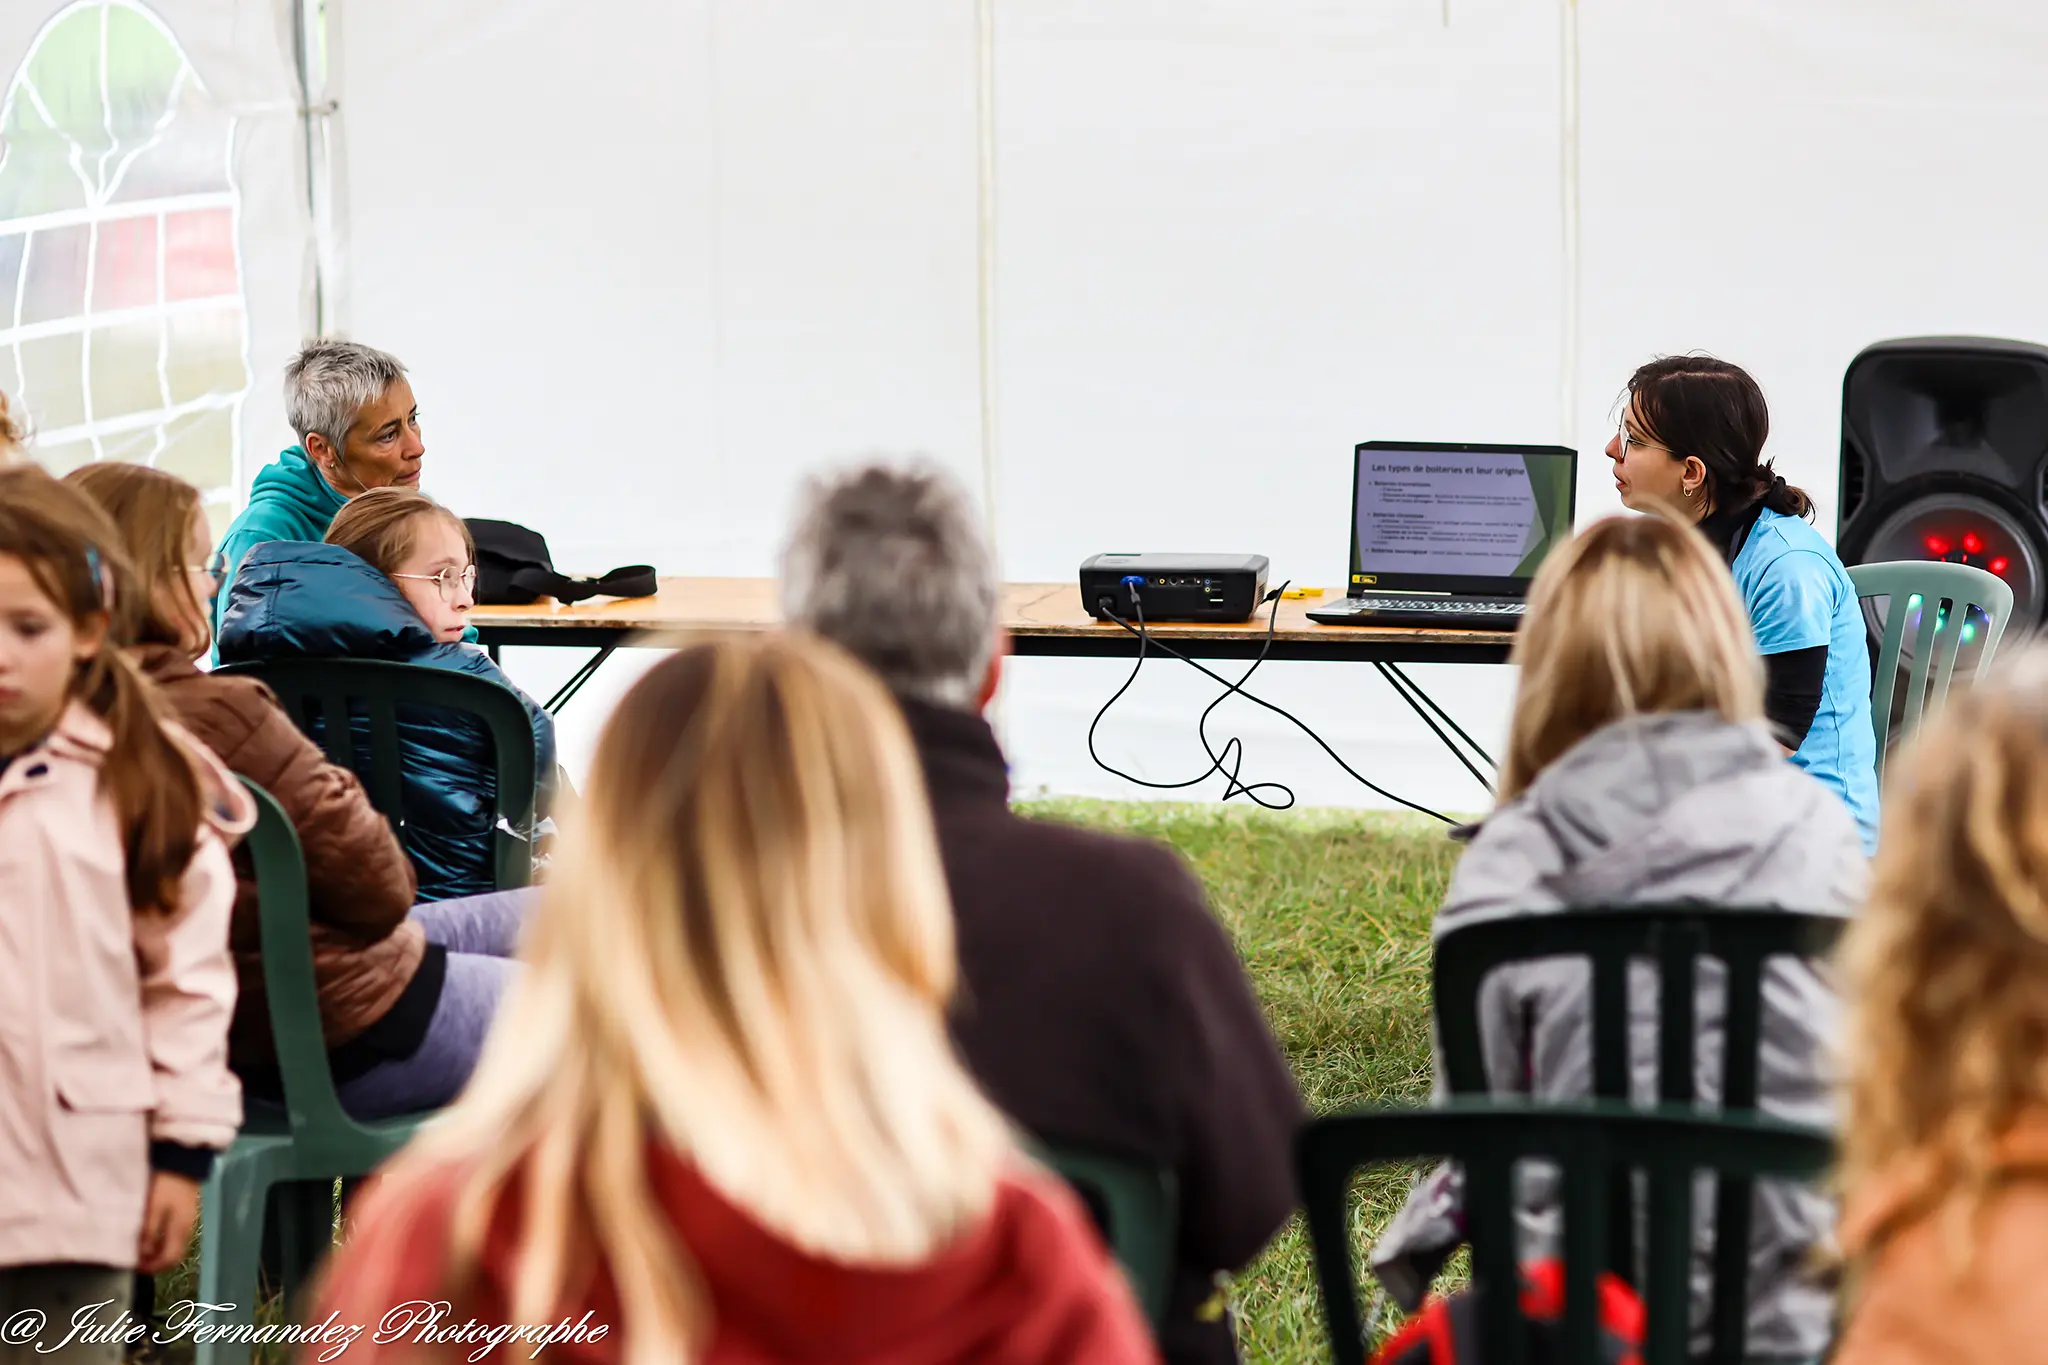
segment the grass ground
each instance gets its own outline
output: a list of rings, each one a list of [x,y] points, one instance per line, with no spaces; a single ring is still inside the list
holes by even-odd
[[[1311,1109],[1321,1111],[1375,1101],[1420,1101],[1429,1086],[1429,924],[1459,850],[1428,817],[1333,811],[1271,813],[1206,805],[1049,801],[1025,806],[1031,815],[1155,838],[1176,847],[1202,878],[1217,914],[1232,935]],[[1298,1215],[1234,1286],[1240,1345],[1247,1365],[1304,1365],[1329,1359],[1304,1229]],[[1354,1217],[1364,1238],[1397,1207],[1406,1189],[1406,1172],[1390,1169],[1361,1181]]]
[[[1417,1101],[1429,1085],[1429,926],[1458,850],[1427,817],[1332,811],[1272,813],[1217,806],[1060,800],[1029,803],[1027,814],[1157,839],[1175,847],[1202,878],[1215,910],[1233,938],[1311,1109],[1322,1111],[1374,1101]],[[1304,1229],[1297,1216],[1235,1283],[1233,1301],[1247,1365],[1308,1365],[1329,1359]],[[1389,1169],[1360,1182],[1354,1217],[1363,1239],[1397,1207],[1405,1192],[1406,1173]],[[189,1298],[196,1255],[159,1285],[160,1304]],[[190,1360],[190,1348],[182,1343],[165,1353],[170,1362]]]

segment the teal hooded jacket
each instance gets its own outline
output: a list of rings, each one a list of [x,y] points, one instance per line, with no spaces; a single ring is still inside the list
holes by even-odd
[[[300,445],[284,450],[275,462],[262,468],[256,475],[248,504],[231,524],[220,546],[225,572],[215,599],[215,634],[218,638],[236,569],[251,548],[259,544],[275,541],[321,542],[333,518],[348,501],[325,481]]]

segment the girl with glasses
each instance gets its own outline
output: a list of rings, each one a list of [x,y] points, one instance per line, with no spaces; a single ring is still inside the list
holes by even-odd
[[[544,815],[555,764],[553,722],[537,704],[518,690],[481,649],[463,642],[472,599],[473,557],[468,530],[450,511],[414,489],[374,488],[352,499],[333,520],[324,543],[276,541],[254,547],[234,573],[216,647],[222,663],[293,659],[379,659],[471,673],[507,687],[523,700],[532,724]],[[493,828],[495,768],[489,737],[480,722],[442,710],[409,708],[401,712],[399,728],[409,850],[418,873],[421,901],[478,896],[494,888]]]

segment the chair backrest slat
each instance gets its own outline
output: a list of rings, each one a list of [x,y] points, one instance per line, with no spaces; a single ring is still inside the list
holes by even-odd
[[[493,862],[498,890],[527,885],[531,879],[536,783],[535,749],[531,721],[521,700],[508,688],[487,678],[437,668],[370,660],[289,660],[226,666],[220,671],[254,676],[272,687],[296,722],[319,740],[330,761],[356,772],[372,802],[403,836],[406,829],[403,750],[398,727],[426,707],[460,712],[483,726],[489,738],[495,779]],[[317,730],[307,722],[314,714],[321,718]]]
[[[1942,619],[1941,603],[1937,597],[1922,597],[1921,602],[1921,617],[1914,639],[1913,655],[1916,665],[1908,687],[1903,717],[1903,725],[1906,733],[1916,729],[1924,711],[1927,681],[1931,675],[1935,638]]]
[[[1639,1169],[1647,1173],[1648,1323],[1644,1365],[1685,1365],[1689,1358],[1690,1276],[1694,1234],[1691,1190],[1695,1173],[1704,1170],[1748,1185],[1758,1177],[1810,1181],[1822,1175],[1832,1158],[1828,1135],[1752,1114],[1709,1114],[1688,1106],[1637,1107],[1602,1099],[1574,1105],[1465,1097],[1431,1108],[1362,1110],[1311,1121],[1297,1139],[1297,1166],[1333,1358],[1340,1365],[1363,1365],[1367,1347],[1360,1333],[1353,1240],[1345,1213],[1352,1181],[1362,1166],[1440,1156],[1461,1162],[1468,1174],[1465,1200],[1486,1361],[1521,1361],[1526,1343],[1519,1306],[1512,1172],[1515,1161],[1541,1159],[1560,1167],[1565,1225],[1566,1333],[1561,1359],[1599,1359],[1583,1334],[1594,1327],[1593,1275],[1605,1262],[1598,1233],[1608,1222],[1612,1169]],[[1740,1254],[1730,1259],[1744,1282],[1748,1272],[1746,1229],[1723,1225]],[[1744,1345],[1738,1316],[1732,1341],[1714,1340],[1714,1360],[1739,1360]],[[1729,1330],[1717,1316],[1716,1333]]]
[[[1753,1109],[1756,1104],[1760,1070],[1761,1024],[1763,1003],[1761,977],[1765,959],[1763,954],[1738,950],[1724,944],[1723,960],[1726,973],[1726,987],[1724,997],[1724,1043],[1721,1104],[1730,1109]]]
[[[1964,638],[1964,628],[1973,612],[1967,600],[1944,599],[1938,618],[1938,633],[1927,691],[1926,703],[1928,707],[1938,706],[1946,697]]]
[[[1473,1152],[1466,1165],[1466,1209],[1471,1235],[1473,1269],[1476,1282],[1489,1285],[1515,1284],[1517,1239],[1514,1215],[1514,1165],[1512,1157],[1489,1151]],[[1482,1324],[1483,1359],[1523,1365],[1526,1344],[1511,1322],[1490,1318]],[[1351,1274],[1347,1255],[1344,1273],[1348,1282]],[[1321,1237],[1315,1238],[1320,1255]]]
[[[1034,1153],[1081,1194],[1085,1202],[1100,1207],[1108,1222],[1102,1232],[1132,1285],[1133,1291],[1155,1327],[1163,1324],[1171,1297],[1179,1213],[1177,1178],[1173,1170],[1102,1152],[1063,1144],[1033,1143]]]
[[[1616,953],[1592,952],[1591,962],[1594,1015],[1591,1033],[1593,1089],[1595,1095],[1624,1100],[1629,1095],[1629,1063],[1627,1006],[1628,964],[1626,957]]]
[[[1688,1102],[1695,1099],[1696,959],[1705,938],[1689,921],[1681,920],[1651,927],[1650,939],[1656,955],[1659,985],[1658,1028],[1659,1059],[1658,1096],[1665,1102]]]
[[[1646,1344],[1649,1357],[1684,1358],[1689,1344],[1692,1249],[1690,1239],[1652,1237],[1645,1260],[1646,1282],[1643,1297],[1649,1320]],[[1691,1213],[1692,1183],[1689,1173],[1661,1170],[1649,1174],[1647,1223],[1658,1228],[1684,1223]],[[1737,1245],[1744,1255],[1743,1272],[1746,1277],[1747,1238]]]
[[[301,692],[300,716],[318,715],[320,723],[317,728],[319,739],[330,763],[355,770],[358,766],[346,697],[334,693]]]
[[[402,831],[406,822],[402,752],[399,740],[397,708],[393,696],[385,691],[364,697],[367,725],[368,772],[357,769],[376,806]],[[360,756],[365,748],[359,733],[355,751]]]
[[[1901,731],[1914,729],[1930,706],[1938,706],[1949,689],[1970,616],[1980,612],[1985,622],[1972,679],[1984,677],[2013,613],[2014,599],[2011,586],[1998,576],[1969,565],[1930,561],[1900,561],[1852,566],[1847,570],[1860,600],[1887,599],[1874,665],[1872,710],[1877,748],[1876,766],[1880,777],[1884,768],[1907,624],[1916,603],[1921,616],[1913,645]]]
[[[341,1107],[332,1079],[318,1006],[317,983],[310,940],[310,912],[303,855],[295,830],[277,802],[260,785],[241,779],[257,805],[257,822],[245,840],[258,889],[261,958],[271,1031],[286,1105],[295,1139],[354,1125]]]
[[[1715,1210],[1717,1235],[1712,1255],[1712,1290],[1710,1322],[1714,1346],[1709,1358],[1711,1365],[1737,1365],[1742,1360],[1748,1313],[1747,1277],[1750,1263],[1753,1180],[1732,1174],[1723,1174],[1716,1179]]]
[[[1575,1151],[1561,1155],[1563,1177],[1565,1302],[1563,1324],[1563,1358],[1570,1360],[1598,1360],[1598,1276],[1612,1268],[1607,1239],[1611,1229],[1606,1216],[1612,1194],[1606,1178],[1613,1173],[1597,1161],[1587,1161],[1587,1153]]]

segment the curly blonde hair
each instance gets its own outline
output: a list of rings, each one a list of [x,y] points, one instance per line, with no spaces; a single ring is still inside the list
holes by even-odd
[[[1901,760],[1890,766],[1870,903],[1848,928],[1840,954],[1848,1005],[1845,1114],[1840,1182],[1848,1198],[1885,1176],[1911,1178],[1913,1192],[1870,1245],[1872,1255],[1890,1232],[1924,1216],[1943,1216],[1959,1270],[1968,1264],[1969,1235],[1992,1184],[1994,1144],[2026,1109],[2048,1106],[2048,648],[2034,648],[2008,662],[1985,681],[1959,694],[1919,731]]]
[[[28,433],[25,423],[11,411],[8,397],[4,391],[0,391],[0,468],[9,464],[26,462],[28,457],[26,447]]]

